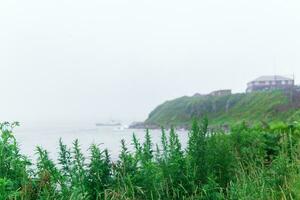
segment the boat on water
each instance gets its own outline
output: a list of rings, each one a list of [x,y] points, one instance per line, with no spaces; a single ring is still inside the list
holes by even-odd
[[[96,126],[119,126],[123,125],[119,122],[115,121],[109,121],[111,122],[103,123],[96,123]]]

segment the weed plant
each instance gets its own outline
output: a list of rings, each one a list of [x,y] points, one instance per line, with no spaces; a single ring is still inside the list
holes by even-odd
[[[133,152],[129,151],[124,140],[121,141],[121,150],[118,161],[113,162],[110,158],[108,151],[95,144],[91,144],[89,157],[84,157],[78,139],[69,147],[59,140],[59,155],[57,161],[51,160],[47,151],[41,147],[37,147],[36,152],[38,158],[35,166],[21,153],[13,133],[13,129],[19,123],[0,123],[0,200],[57,200],[80,200],[84,199],[91,200],[124,200],[133,199],[154,200],[158,199],[215,200],[229,199],[236,200],[252,200],[300,199],[299,146],[300,127],[297,123],[291,124],[282,123],[275,125],[264,124],[260,126],[250,127],[245,123],[232,127],[229,133],[209,130],[207,120],[203,119],[200,123],[195,120],[189,132],[187,148],[183,149],[175,129],[171,128],[168,133],[162,128],[161,144],[157,145],[153,144],[149,130],[145,133],[145,139],[142,144],[133,134],[132,144],[135,150]]]

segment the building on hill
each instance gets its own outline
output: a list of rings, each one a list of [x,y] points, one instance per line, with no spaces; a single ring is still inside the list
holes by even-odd
[[[247,89],[246,91],[247,93],[257,91],[263,91],[277,89],[293,89],[294,87],[294,81],[293,79],[282,76],[277,76],[277,75],[275,76],[263,76],[256,79],[252,81],[247,84]]]
[[[232,91],[228,89],[224,90],[219,90],[211,92],[209,95],[214,96],[220,96],[231,95],[232,93]]]

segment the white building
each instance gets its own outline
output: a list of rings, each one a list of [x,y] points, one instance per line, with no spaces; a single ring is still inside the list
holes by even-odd
[[[247,92],[259,91],[263,91],[275,89],[290,89],[294,87],[294,81],[293,79],[282,76],[262,76],[252,81],[247,84]]]

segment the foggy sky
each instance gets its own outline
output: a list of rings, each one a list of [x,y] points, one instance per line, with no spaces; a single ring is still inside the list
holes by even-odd
[[[99,121],[109,119],[134,120],[144,120],[152,109],[166,100],[185,95],[192,95],[196,93],[207,93],[215,89],[230,88],[235,92],[244,92],[247,82],[261,75],[277,74],[288,75],[295,74],[296,82],[300,84],[300,0],[213,0],[209,1],[189,0],[184,1],[170,0],[88,0],[84,1],[78,0],[1,0],[0,5],[0,120],[39,121]]]

